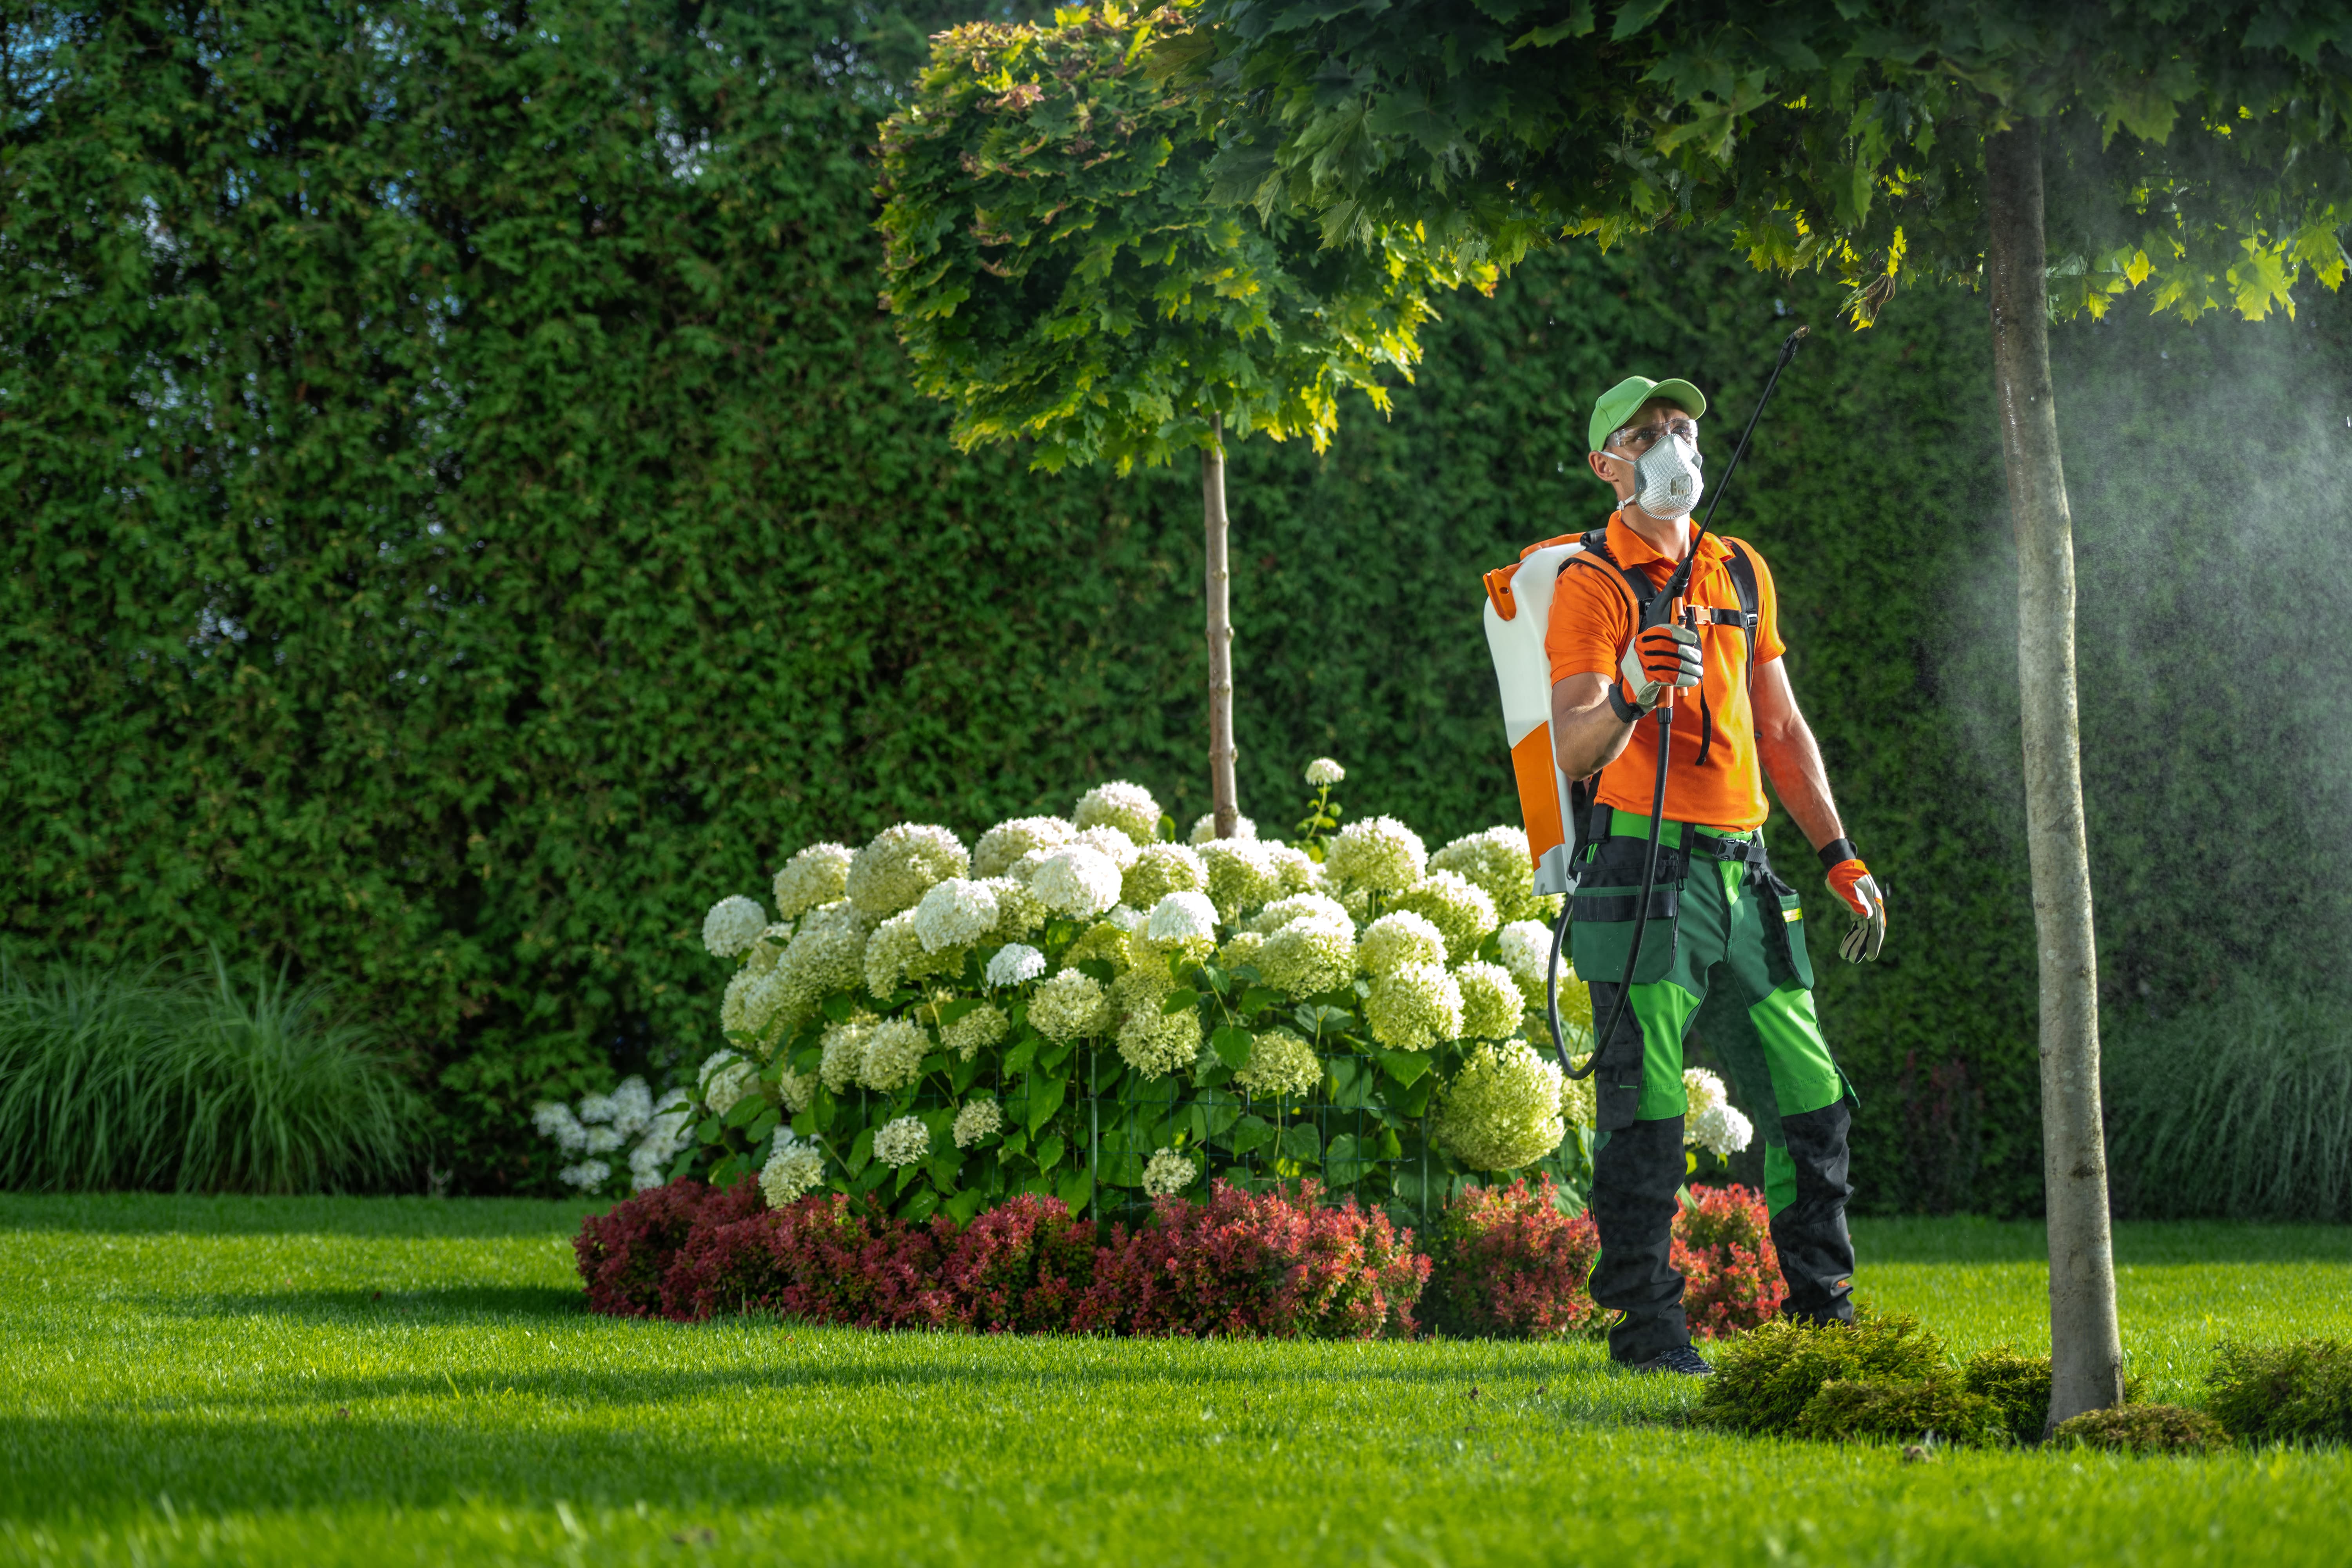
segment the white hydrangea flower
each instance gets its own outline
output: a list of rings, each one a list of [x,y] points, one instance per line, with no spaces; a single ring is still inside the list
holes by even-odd
[[[612,1167],[608,1162],[599,1159],[591,1159],[562,1167],[558,1173],[559,1180],[585,1193],[599,1190],[612,1176]]]
[[[1108,858],[1121,871],[1133,863],[1141,851],[1141,845],[1116,826],[1102,826],[1084,829],[1074,836],[1066,847],[1084,847],[1094,849]]]
[[[1280,868],[1271,847],[1244,839],[1215,841],[1198,851],[1208,870],[1207,892],[1223,920],[1233,921],[1244,910],[1255,909],[1281,895]]]
[[[1531,917],[1554,900],[1538,899],[1533,890],[1533,864],[1525,833],[1519,828],[1499,826],[1453,840],[1431,856],[1431,871],[1453,871],[1485,891],[1493,900],[1499,920],[1509,921]]]
[[[1189,943],[1202,940],[1214,943],[1218,913],[1206,895],[1195,891],[1180,891],[1167,894],[1153,906],[1146,930],[1147,938],[1154,942],[1166,944]]]
[[[845,896],[847,874],[855,857],[851,848],[839,843],[824,842],[806,847],[790,858],[772,878],[772,892],[780,920],[792,921],[811,910],[839,900]]]
[[[1365,1005],[1366,1022],[1375,1041],[1397,1050],[1425,1050],[1440,1041],[1458,1038],[1462,1032],[1462,995],[1454,980],[1440,963],[1412,963],[1373,978]]]
[[[1342,782],[1346,776],[1344,768],[1333,759],[1322,756],[1309,763],[1305,771],[1305,779],[1309,784],[1326,788]]]
[[[1102,921],[1114,927],[1132,937],[1143,933],[1149,923],[1148,912],[1132,908],[1123,902],[1114,906],[1102,916]]]
[[[696,1119],[694,1095],[682,1086],[667,1089],[656,1103],[647,1127],[631,1156],[631,1167],[635,1188],[640,1191],[662,1184],[667,1178],[667,1166],[689,1142],[689,1131]]]
[[[1109,964],[1115,975],[1129,968],[1136,956],[1132,939],[1126,929],[1115,923],[1108,917],[1089,927],[1064,953],[1062,968],[1069,969],[1090,961],[1097,961]]]
[[[610,1122],[614,1120],[615,1106],[612,1095],[590,1093],[580,1100],[574,1110],[578,1120],[584,1123]]]
[[[1027,1021],[1047,1038],[1060,1043],[1100,1033],[1110,1023],[1105,990],[1095,979],[1075,969],[1066,969],[1041,984],[1030,1000]]]
[[[1305,1097],[1320,1082],[1322,1066],[1309,1043],[1288,1029],[1276,1027],[1255,1034],[1248,1061],[1234,1075],[1234,1083],[1254,1094]]]
[[[888,1018],[874,1026],[866,1035],[858,1065],[856,1081],[865,1088],[889,1094],[914,1083],[921,1077],[922,1064],[931,1048],[930,1035],[919,1026],[903,1018]]]
[[[1340,829],[1328,843],[1324,866],[1328,875],[1341,884],[1359,890],[1385,893],[1401,892],[1423,879],[1427,856],[1422,840],[1412,830],[1391,817],[1382,816],[1359,820]]]
[[[702,1083],[702,1100],[711,1114],[723,1117],[755,1087],[758,1068],[750,1061],[739,1058],[707,1077]]]
[[[632,1075],[616,1087],[607,1101],[611,1109],[610,1121],[623,1139],[635,1138],[646,1129],[654,1117],[654,1099],[644,1078]]]
[[[782,1208],[824,1185],[824,1165],[822,1151],[814,1143],[798,1138],[787,1131],[778,1134],[773,1147],[757,1179],[763,1196],[770,1208]]]
[[[975,845],[971,857],[971,874],[984,879],[1003,875],[1027,854],[1060,848],[1075,836],[1074,825],[1062,818],[1049,816],[1010,819],[989,829]]]
[[[609,1154],[620,1149],[625,1142],[614,1129],[608,1125],[599,1124],[588,1128],[583,1152],[591,1155]]]
[[[901,911],[880,922],[867,941],[862,960],[862,978],[868,994],[878,1001],[887,1002],[925,951],[918,926],[916,910]]]
[[[1187,842],[1194,847],[1221,841],[1216,834],[1214,814],[1211,813],[1196,819],[1187,836]],[[1231,841],[1255,841],[1258,837],[1257,826],[1250,817],[1237,815]]]
[[[1120,868],[1101,851],[1079,844],[1057,851],[1037,868],[1029,883],[1032,891],[1048,910],[1080,919],[1092,918],[1118,903],[1121,889]]]
[[[927,1158],[930,1149],[930,1133],[924,1121],[912,1115],[905,1115],[887,1122],[875,1132],[871,1147],[874,1157],[885,1165],[901,1167],[917,1163]]]
[[[1685,1069],[1683,1079],[1687,1105],[1686,1116],[1695,1118],[1702,1115],[1717,1105],[1728,1102],[1727,1089],[1718,1076],[1705,1068],[1690,1067]]]
[[[1265,848],[1273,867],[1278,896],[1283,898],[1318,890],[1323,887],[1324,875],[1322,868],[1303,851],[1280,842],[1268,842]]]
[[[1591,1077],[1571,1078],[1563,1072],[1561,1079],[1559,1109],[1563,1121],[1570,1127],[1593,1128],[1596,1124],[1596,1098]],[[1580,1071],[1590,1058],[1589,1055],[1572,1056],[1572,1065]]]
[[[952,1140],[959,1149],[968,1148],[1001,1131],[1004,1124],[1001,1108],[992,1098],[967,1101],[959,1110],[952,1127]]]
[[[1044,924],[1047,914],[1042,902],[1024,884],[1009,877],[992,877],[983,883],[996,899],[998,919],[984,939],[1000,943],[1024,941]]]
[[[913,911],[915,930],[926,952],[936,953],[947,949],[969,946],[989,934],[998,920],[999,910],[994,891],[986,882],[951,877],[929,888]]]
[[[861,982],[870,924],[845,900],[838,900],[808,913],[797,925],[795,932],[767,981],[774,989],[774,1014],[768,1026],[772,1032],[792,1027],[812,1016],[820,1001],[833,992],[854,988]]]
[[[1009,1018],[1003,1011],[992,1005],[982,1004],[941,1028],[941,1047],[955,1052],[962,1060],[971,1061],[980,1049],[995,1046],[1007,1037],[1010,1027]],[[1042,955],[1037,962],[1042,969]]]
[[[1319,893],[1310,891],[1285,896],[1265,905],[1247,923],[1247,928],[1268,935],[1298,920],[1311,919],[1351,924],[1348,912],[1337,900]]]
[[[541,1101],[535,1106],[532,1114],[533,1126],[541,1135],[553,1140],[564,1153],[577,1153],[584,1148],[587,1139],[587,1131],[571,1108],[560,1102]]]
[[[1244,931],[1235,933],[1216,950],[1216,960],[1219,965],[1230,971],[1244,965],[1254,966],[1266,938],[1255,931]]]
[[[1434,1110],[1432,1129],[1439,1143],[1473,1170],[1492,1171],[1519,1169],[1557,1150],[1567,1131],[1561,1116],[1561,1074],[1558,1067],[1521,1042],[1477,1046],[1454,1081],[1446,1085]]]
[[[1463,998],[1461,1037],[1471,1039],[1501,1039],[1517,1033],[1525,1006],[1519,988],[1509,972],[1496,964],[1475,961],[1462,965],[1454,973]]]
[[[1268,936],[1257,954],[1256,966],[1264,983],[1293,998],[1302,998],[1335,989],[1348,982],[1355,968],[1356,950],[1353,925],[1341,911],[1336,919],[1318,916],[1292,920]]]
[[[856,1082],[866,1039],[877,1020],[867,1015],[857,1015],[844,1022],[830,1025],[821,1036],[822,1055],[817,1076],[829,1090],[837,1095],[844,1093]]]
[[[1752,1140],[1753,1129],[1750,1120],[1727,1101],[1718,1101],[1698,1116],[1686,1121],[1686,1142],[1695,1143],[1719,1157],[1726,1158],[1745,1149]]]
[[[1147,1079],[1160,1078],[1191,1066],[1198,1053],[1203,1037],[1197,1011],[1188,1008],[1173,1014],[1163,1013],[1152,1005],[1130,1012],[1118,1032],[1118,1055]]]
[[[1419,913],[1430,921],[1444,938],[1449,961],[1458,964],[1472,956],[1485,937],[1496,929],[1496,905],[1491,896],[1454,871],[1436,870],[1390,900],[1391,909]]]
[[[1423,914],[1400,910],[1382,916],[1365,929],[1358,943],[1358,963],[1366,973],[1377,977],[1411,965],[1443,964],[1446,956],[1446,943],[1439,929]]]
[[[703,924],[702,940],[707,951],[716,957],[732,957],[750,948],[759,938],[769,923],[765,910],[754,900],[740,895],[731,895],[718,901],[709,910]]]
[[[1540,921],[1521,919],[1502,926],[1497,938],[1501,963],[1517,983],[1528,1007],[1540,1007],[1543,1004],[1552,937],[1550,930]]]
[[[1015,942],[1003,945],[990,960],[985,970],[985,978],[989,985],[1001,988],[1023,984],[1043,974],[1046,963],[1044,955],[1037,948]]]
[[[1163,1147],[1157,1151],[1146,1165],[1142,1176],[1142,1187],[1147,1195],[1153,1198],[1171,1196],[1182,1192],[1197,1177],[1198,1170],[1192,1159],[1171,1148]]]
[[[1157,841],[1162,811],[1150,793],[1142,786],[1122,781],[1113,781],[1088,791],[1080,797],[1070,819],[1080,831],[1097,826],[1109,826],[1119,830],[1139,846]]]
[[[970,858],[959,840],[946,828],[927,825],[901,824],[884,830],[856,855],[845,875],[845,891],[850,903],[869,920],[877,921],[915,906],[930,886],[948,879],[964,877],[970,869]]]
[[[1175,844],[1155,843],[1142,847],[1123,871],[1119,903],[1139,910],[1150,910],[1170,892],[1206,890],[1210,877],[1201,856],[1189,847]]]

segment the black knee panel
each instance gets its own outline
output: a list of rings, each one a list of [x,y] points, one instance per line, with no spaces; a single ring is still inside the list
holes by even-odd
[[[1854,1259],[1844,1208],[1850,1195],[1848,1141],[1852,1112],[1843,1100],[1822,1109],[1781,1119],[1781,1129],[1795,1173],[1795,1197],[1771,1219],[1771,1233],[1790,1292],[1781,1310],[1784,1316],[1809,1321],[1851,1321],[1853,1314],[1850,1298]]]
[[[1608,1133],[1597,1153],[1591,1206],[1602,1248],[1589,1287],[1596,1304],[1624,1315],[1609,1333],[1612,1356],[1621,1361],[1642,1361],[1690,1341],[1683,1304],[1684,1280],[1671,1264],[1671,1229],[1685,1173],[1682,1117],[1636,1121]]]

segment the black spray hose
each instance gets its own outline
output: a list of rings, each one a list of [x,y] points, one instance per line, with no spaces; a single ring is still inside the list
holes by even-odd
[[[1554,924],[1547,979],[1548,1016],[1556,1052],[1570,1079],[1588,1078],[1597,1067],[1603,1043],[1612,1038],[1626,1010],[1655,886],[1672,726],[1672,704],[1664,702],[1657,707],[1657,759],[1643,881],[1636,903],[1632,942],[1606,1027],[1594,1032],[1592,1051],[1581,1071],[1570,1063],[1558,1005],[1558,975],[1559,957],[1573,905],[1572,896],[1564,897],[1560,913]],[[1655,619],[1637,628],[1637,634],[1670,620],[1674,605],[1685,593],[1702,542],[1710,530],[1712,517],[1786,368],[1809,329],[1801,325],[1785,339],[1762,394],[1683,559],[1665,585],[1652,600]]]

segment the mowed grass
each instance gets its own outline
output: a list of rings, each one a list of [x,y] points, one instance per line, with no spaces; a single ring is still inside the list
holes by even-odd
[[[1897,1449],[1732,1439],[1675,1425],[1690,1385],[1615,1375],[1590,1345],[1202,1343],[877,1335],[739,1321],[688,1326],[598,1320],[583,1311],[568,1245],[580,1205],[484,1202],[0,1197],[0,1559],[28,1563],[1329,1563],[1400,1564],[2342,1562],[2352,1536],[2352,1464],[2342,1450],[2239,1452],[2200,1460],[2122,1458],[2073,1452],[1955,1453],[1906,1464]],[[2352,1229],[2126,1225],[2118,1237],[2126,1344],[2154,1398],[2191,1398],[2214,1340],[2351,1332]],[[1858,1224],[1865,1298],[1930,1321],[1956,1349],[2047,1343],[2039,1228],[1975,1221]]]

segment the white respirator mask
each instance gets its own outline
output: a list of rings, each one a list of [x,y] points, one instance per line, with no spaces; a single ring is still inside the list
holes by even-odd
[[[1629,499],[1652,517],[1663,520],[1677,520],[1691,514],[1704,491],[1702,459],[1696,446],[1678,436],[1654,442],[1639,458],[1617,458],[1633,463],[1635,492]]]

